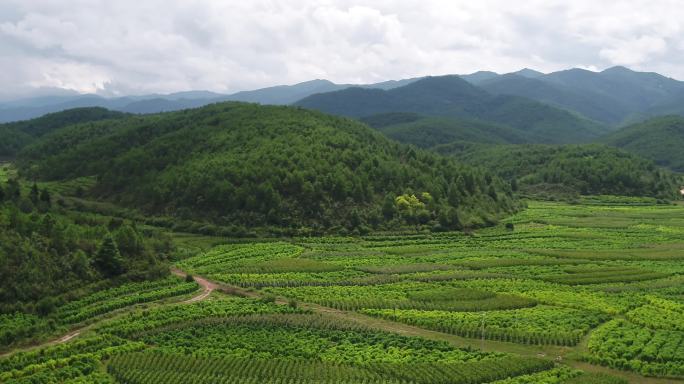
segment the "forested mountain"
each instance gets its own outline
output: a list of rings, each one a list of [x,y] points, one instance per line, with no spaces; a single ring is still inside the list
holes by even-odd
[[[539,101],[559,106],[582,114],[587,117],[609,124],[615,125],[634,120],[642,120],[647,117],[667,113],[684,113],[684,108],[680,107],[684,101],[684,83],[655,73],[633,71],[623,67],[613,67],[600,72],[595,72],[582,69],[572,69],[550,73],[545,75],[537,73],[533,76],[522,76],[521,72],[493,77],[475,83],[483,88],[495,94],[524,96]]]
[[[94,107],[92,108],[78,108],[45,115],[39,118],[30,120],[11,123],[0,124],[0,157],[7,157],[15,155],[17,151],[38,137],[50,132],[66,126],[85,122],[98,121],[108,119],[123,118],[125,114],[108,110],[103,108]]]
[[[525,97],[571,110],[598,121],[614,124],[621,122],[629,111],[622,103],[592,91],[577,88],[573,88],[547,81],[539,77],[530,78],[514,74],[506,74],[477,84],[493,94],[514,95]]]
[[[473,119],[504,125],[524,131],[539,138],[541,142],[554,143],[579,142],[592,140],[605,132],[605,128],[599,124],[560,109],[528,99],[514,96],[494,96],[457,76],[441,76],[421,79],[405,86],[386,91],[375,89],[349,88],[344,90],[314,95],[299,101],[296,105],[338,115],[360,118],[378,114],[397,112],[412,112],[426,115],[445,116]]]
[[[665,116],[652,119],[626,127],[603,138],[602,142],[611,145],[652,160],[659,165],[664,166],[679,172],[684,172],[684,138],[684,117],[678,116]]]
[[[21,152],[18,163],[23,175],[47,180],[66,179],[82,176],[97,176],[98,182],[91,194],[152,212],[208,220],[223,225],[268,226],[298,229],[305,227],[320,231],[335,228],[356,230],[418,224],[455,228],[465,225],[480,225],[516,208],[509,185],[498,178],[428,152],[418,151],[391,141],[364,125],[355,121],[291,107],[273,107],[236,103],[222,103],[194,110],[128,118],[68,127],[45,136]]]
[[[515,180],[514,186],[528,193],[540,193],[558,197],[568,193],[589,195],[596,194],[607,194],[637,196],[646,196],[671,199],[677,198],[679,193],[680,177],[658,167],[650,161],[621,150],[600,145],[565,145],[561,146],[543,145],[466,145],[455,143],[450,145],[438,146],[435,150],[446,155],[451,155],[464,162],[485,167],[508,180]]]

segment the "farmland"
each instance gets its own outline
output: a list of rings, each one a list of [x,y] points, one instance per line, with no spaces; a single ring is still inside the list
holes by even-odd
[[[684,378],[684,235],[684,217],[681,205],[631,204],[609,197],[588,199],[580,204],[529,201],[527,209],[505,220],[501,225],[472,233],[378,234],[361,237],[319,237],[235,242],[178,234],[179,254],[190,255],[175,263],[178,269],[216,282],[221,287],[202,301],[184,302],[199,292],[197,284],[172,277],[105,289],[63,304],[47,319],[28,315],[2,316],[4,338],[19,339],[42,327],[81,331],[72,341],[20,349],[0,359],[0,381],[10,383],[48,382],[199,383],[574,383],[676,382]]]

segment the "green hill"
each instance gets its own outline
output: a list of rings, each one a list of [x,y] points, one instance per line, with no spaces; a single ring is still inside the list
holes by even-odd
[[[374,115],[398,112],[472,119],[508,126],[531,134],[537,137],[540,142],[557,143],[586,142],[605,133],[607,129],[599,124],[562,109],[517,96],[493,95],[469,83],[458,76],[426,77],[405,86],[387,90],[353,88],[310,96],[299,101],[296,105],[337,115],[361,118]]]
[[[621,150],[600,145],[566,145],[562,146],[540,145],[469,145],[453,144],[434,148],[444,154],[450,154],[461,161],[490,169],[502,177],[511,180],[515,179],[520,189],[530,193],[543,192],[551,195],[570,192],[588,195],[597,194],[608,194],[632,196],[647,196],[661,198],[677,198],[681,178],[656,166],[652,162]]]
[[[43,137],[21,152],[18,163],[23,175],[49,180],[96,176],[98,181],[91,194],[150,212],[210,221],[222,225],[323,230],[343,227],[358,230],[416,224],[453,227],[482,224],[514,209],[515,201],[509,196],[510,185],[483,172],[428,152],[418,151],[391,141],[364,125],[355,121],[291,107],[262,106],[238,103],[223,103],[197,109],[66,127]],[[402,194],[416,196],[409,206],[394,199]]]
[[[7,157],[15,155],[19,150],[37,138],[47,133],[73,124],[119,118],[126,116],[124,113],[111,111],[104,108],[94,107],[79,108],[48,114],[41,117],[29,120],[10,123],[0,124],[0,157]]]
[[[505,144],[510,143],[522,143],[537,140],[532,135],[509,127],[479,121],[446,117],[426,117],[414,121],[378,127],[379,131],[391,138],[404,143],[411,144],[424,148],[429,148],[438,145],[458,141],[464,141],[480,143]]]
[[[684,153],[682,149],[684,145],[684,117],[678,116],[665,116],[652,119],[626,127],[605,137],[601,141],[609,145],[615,146],[652,160],[657,164],[679,172],[684,172]]]

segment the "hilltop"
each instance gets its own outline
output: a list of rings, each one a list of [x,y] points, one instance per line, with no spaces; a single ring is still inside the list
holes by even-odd
[[[21,152],[18,163],[23,175],[44,180],[62,180],[94,175],[99,181],[90,192],[92,196],[139,208],[145,212],[209,221],[216,224],[252,227],[308,228],[319,231],[330,229],[360,230],[415,224],[457,228],[494,222],[498,216],[516,209],[508,184],[484,172],[432,154],[398,144],[356,121],[290,107],[263,106],[239,103],[221,103],[193,110],[124,118],[111,121],[66,127],[44,136]],[[395,199],[404,195],[408,205]]]

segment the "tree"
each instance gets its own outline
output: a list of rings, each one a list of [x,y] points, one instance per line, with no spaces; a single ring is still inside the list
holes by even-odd
[[[95,257],[94,263],[97,269],[104,275],[110,277],[122,274],[125,270],[121,255],[115,241],[109,232],[105,237]]]
[[[36,183],[34,183],[31,188],[30,194],[29,196],[31,201],[34,205],[38,203],[39,199],[39,192],[38,187]]]
[[[39,195],[40,201],[41,201],[45,203],[49,206],[51,205],[51,196],[48,190],[46,189],[44,189],[40,191],[40,197]]]
[[[126,257],[133,257],[141,255],[144,250],[143,239],[139,234],[131,225],[126,224],[119,227],[114,233],[113,237],[120,253]]]

